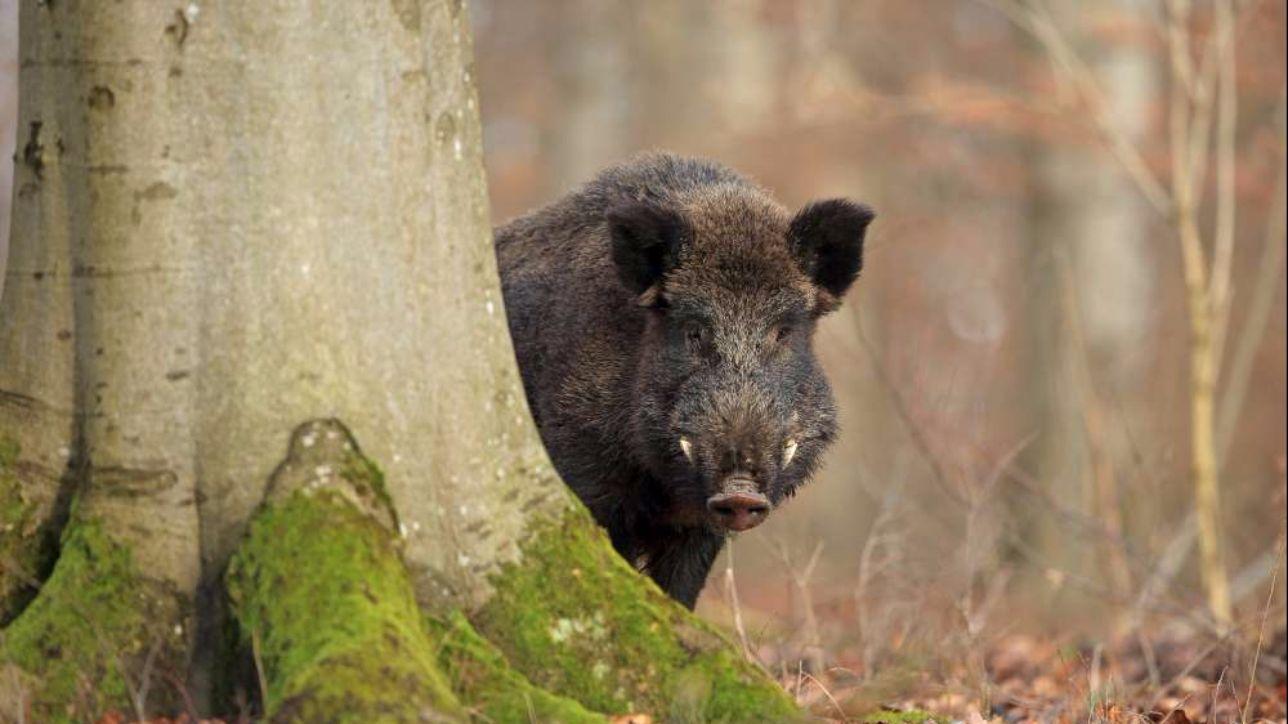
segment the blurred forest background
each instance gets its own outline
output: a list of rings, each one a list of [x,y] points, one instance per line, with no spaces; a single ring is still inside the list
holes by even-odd
[[[940,707],[1006,696],[1006,656],[1058,658],[1085,700],[1116,686],[1174,683],[1208,657],[1247,673],[1251,656],[1282,682],[1284,581],[1286,392],[1284,189],[1285,4],[1279,0],[1208,2],[1125,0],[864,0],[471,0],[492,212],[497,223],[546,202],[635,151],[657,148],[718,159],[756,178],[790,208],[819,197],[853,196],[878,210],[863,276],[844,308],[821,326],[817,347],[838,395],[844,432],[815,484],[732,547],[736,563],[719,562],[698,610],[739,630],[751,653],[808,697],[829,698],[853,680],[878,699],[907,692],[914,679],[934,678]],[[1192,211],[1214,293],[1217,372],[1214,445],[1219,484],[1219,533],[1237,635],[1213,617],[1203,583],[1192,459],[1190,324],[1177,179],[1191,179]],[[16,45],[14,0],[0,0],[0,146],[8,159],[14,144]],[[7,234],[10,163],[0,165],[0,240]],[[1264,646],[1250,648],[1266,620]],[[805,693],[810,675],[826,682]],[[1174,139],[1178,117],[1189,131]]]

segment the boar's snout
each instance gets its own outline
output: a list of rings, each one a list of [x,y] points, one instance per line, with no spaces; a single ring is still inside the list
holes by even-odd
[[[770,502],[763,494],[747,490],[741,490],[736,492],[726,492],[717,494],[708,499],[707,508],[716,523],[722,527],[737,532],[746,531],[759,525],[767,516],[771,508]]]
[[[793,460],[797,445],[791,436],[789,415],[776,414],[764,404],[756,404],[758,390],[739,387],[736,395],[721,396],[678,423],[677,450],[689,466],[691,484],[705,489],[707,523],[716,530],[739,532],[749,530],[764,522],[774,507],[773,493],[780,480],[783,469]]]

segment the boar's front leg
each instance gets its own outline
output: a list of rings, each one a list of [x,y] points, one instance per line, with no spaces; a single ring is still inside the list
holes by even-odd
[[[668,528],[647,540],[645,569],[662,590],[690,610],[694,607],[714,561],[724,544],[724,538],[704,528]]]

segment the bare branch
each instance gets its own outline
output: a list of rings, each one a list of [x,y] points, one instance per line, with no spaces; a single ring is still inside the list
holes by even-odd
[[[1169,45],[1172,51],[1172,61],[1175,74],[1181,88],[1185,89],[1188,95],[1195,92],[1196,84],[1189,39],[1188,27],[1191,5],[1188,0],[1168,0],[1166,4],[1168,17],[1172,20],[1167,25]]]
[[[1053,65],[1078,92],[1089,109],[1098,132],[1110,151],[1150,204],[1161,216],[1171,217],[1173,202],[1165,188],[1152,171],[1126,132],[1117,126],[1109,113],[1105,95],[1090,69],[1075,51],[1045,7],[1035,2],[1022,3],[1017,0],[980,0],[1005,15],[1017,25],[1032,34],[1043,46],[1053,61]]]
[[[1167,20],[1170,56],[1170,68],[1174,88],[1170,94],[1169,115],[1169,127],[1171,142],[1172,182],[1172,196],[1175,203],[1175,218],[1178,228],[1186,286],[1192,298],[1206,296],[1206,266],[1196,219],[1196,210],[1194,168],[1197,161],[1192,151],[1192,121],[1189,94],[1181,91],[1187,86],[1186,70],[1189,66],[1188,47],[1188,3],[1181,0],[1169,0]],[[1195,116],[1201,117],[1205,114],[1196,111]],[[1207,303],[1203,299],[1197,306],[1203,306]],[[1206,131],[1201,134],[1206,140]]]
[[[803,647],[803,658],[808,658],[813,672],[823,671],[823,653],[820,630],[815,612],[810,582],[823,550],[822,540],[816,545],[805,567],[798,572],[794,566],[788,545],[776,539],[774,546],[789,576],[792,580],[801,604],[803,615],[802,627]]]
[[[1197,113],[1196,130],[1191,134],[1190,151],[1193,174],[1200,188],[1205,188],[1209,142],[1213,115],[1210,111],[1224,59],[1235,51],[1233,39],[1241,25],[1253,17],[1254,13],[1243,13],[1241,3],[1231,1],[1230,6],[1230,32],[1221,32],[1219,26],[1216,32],[1210,33],[1205,43],[1195,83],[1188,95],[1195,109],[1204,108],[1209,110],[1203,113]]]
[[[896,515],[894,496],[886,496],[882,501],[878,514],[871,527],[860,553],[857,579],[853,596],[855,602],[858,633],[862,648],[863,672],[866,677],[870,675],[875,661],[877,636],[868,610],[870,601],[868,593],[869,586],[888,567],[894,564],[897,551],[895,539],[896,533],[887,534],[883,531],[890,526]],[[880,549],[888,551],[884,559],[878,563],[877,556]]]
[[[1066,321],[1065,326],[1073,352],[1073,381],[1083,402],[1081,418],[1091,464],[1090,480],[1092,484],[1095,513],[1112,536],[1105,538],[1101,545],[1101,553],[1108,570],[1110,580],[1120,593],[1126,593],[1132,587],[1132,576],[1122,541],[1125,540],[1120,488],[1113,460],[1109,449],[1107,416],[1104,411],[1104,403],[1096,392],[1096,385],[1092,375],[1090,357],[1083,331],[1085,326],[1081,316],[1070,262],[1064,253],[1055,254],[1061,289],[1060,299]]]
[[[1132,607],[1131,616],[1131,628],[1140,629],[1146,613],[1157,599],[1168,589],[1185,564],[1197,540],[1198,529],[1196,515],[1192,512],[1176,529],[1175,533],[1158,559],[1157,565],[1144,583]]]
[[[1191,112],[1189,95],[1185,90],[1189,47],[1188,2],[1172,0],[1168,3],[1169,41],[1173,87],[1170,94],[1169,125],[1171,144],[1173,198],[1175,203],[1175,222],[1182,260],[1190,336],[1190,450],[1200,548],[1200,568],[1208,606],[1220,627],[1228,626],[1233,618],[1220,524],[1220,488],[1215,427],[1215,388],[1219,351],[1215,344],[1215,314],[1208,281],[1210,275],[1198,222],[1200,180],[1194,171],[1207,154],[1207,125],[1210,121],[1211,103],[1199,102]],[[1192,149],[1197,140],[1199,151],[1196,157]]]
[[[952,485],[946,467],[914,419],[901,393],[894,384],[876,350],[867,338],[861,323],[855,325],[860,344],[868,354],[879,383],[885,390],[912,443],[926,463],[930,466],[933,479],[948,497],[957,503],[965,503],[967,498]]]
[[[1262,253],[1243,325],[1235,344],[1217,417],[1218,453],[1222,462],[1226,461],[1237,423],[1243,407],[1257,352],[1268,326],[1277,295],[1278,283],[1283,273],[1288,227],[1285,220],[1288,209],[1288,158],[1284,154],[1288,140],[1285,136],[1285,109],[1288,104],[1288,91],[1281,89],[1277,123],[1281,152],[1278,177],[1266,221]]]
[[[1216,151],[1217,173],[1216,222],[1210,293],[1214,312],[1217,316],[1214,333],[1216,350],[1223,350],[1230,305],[1230,288],[1233,252],[1236,230],[1236,210],[1235,187],[1237,102],[1235,85],[1236,55],[1234,42],[1235,28],[1233,0],[1220,0],[1216,5],[1216,16],[1219,66]]]

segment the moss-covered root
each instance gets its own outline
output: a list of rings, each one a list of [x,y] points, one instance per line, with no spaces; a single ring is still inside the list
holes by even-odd
[[[396,521],[377,468],[362,457],[350,435],[337,421],[314,421],[301,426],[294,435],[287,460],[275,472],[266,506],[254,517],[246,537],[230,563],[227,579],[233,610],[247,646],[252,647],[264,681],[266,717],[273,721],[457,721],[465,716],[439,669],[397,547]]]
[[[0,635],[0,721],[91,721],[110,709],[145,718],[147,714],[174,712],[182,708],[177,685],[187,676],[184,656],[189,605],[169,587],[141,576],[128,548],[118,542],[100,522],[77,520],[66,529],[58,562],[36,598]]]
[[[52,495],[40,495],[56,486],[32,484],[21,476],[39,475],[33,465],[20,474],[18,442],[11,437],[0,434],[0,626],[8,621],[32,599],[37,591],[34,581],[48,572],[47,567],[57,552],[57,544]]]
[[[561,724],[602,723],[607,721],[606,715],[590,712],[574,700],[555,695],[535,686],[523,676],[512,669],[499,651],[477,633],[463,615],[455,612],[444,621],[430,618],[427,622],[439,653],[439,662],[451,681],[452,687],[462,701],[468,702],[471,712],[481,716],[484,721],[505,722],[557,722]]]
[[[790,721],[802,716],[786,693],[762,671],[745,661],[722,635],[678,605],[619,558],[587,512],[578,506],[558,522],[537,532],[524,547],[521,562],[509,566],[494,578],[495,594],[472,619],[476,629],[499,648],[513,666],[536,685],[572,699],[593,710],[614,713],[645,712],[664,720],[713,722]]]

